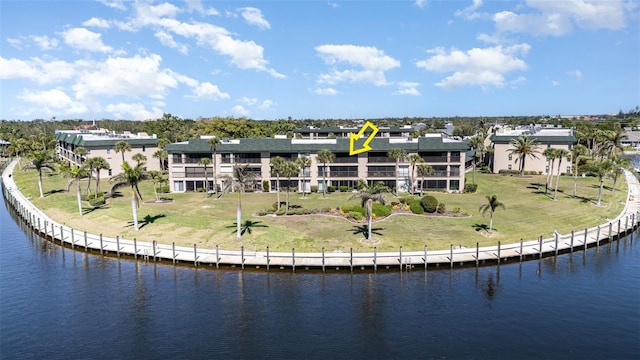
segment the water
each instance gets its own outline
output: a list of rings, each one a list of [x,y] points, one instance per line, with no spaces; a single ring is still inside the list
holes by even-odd
[[[219,271],[104,258],[54,246],[20,227],[4,205],[0,208],[0,359],[135,359],[142,358],[323,359],[456,358],[580,359],[595,358],[626,359],[640,358],[640,245],[637,233],[618,242],[570,255],[496,267],[381,273],[334,274],[282,271],[263,272]]]

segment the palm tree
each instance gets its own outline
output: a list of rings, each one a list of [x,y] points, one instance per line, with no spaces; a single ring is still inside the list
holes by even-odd
[[[138,185],[146,175],[141,165],[139,164],[134,167],[130,166],[128,162],[125,161],[122,165],[123,172],[115,176],[110,179],[112,186],[109,192],[111,194],[117,188],[121,186],[131,186],[131,198],[133,218],[135,232],[139,230],[137,209],[139,208],[139,202],[142,198]]]
[[[208,195],[209,188],[208,184],[207,167],[210,163],[211,165],[211,159],[209,158],[202,158],[199,160],[199,164],[202,165],[203,165],[204,169],[205,181],[205,187],[204,185],[205,191],[205,197],[209,196]]]
[[[310,157],[302,156],[296,160],[297,163],[301,171],[302,175],[302,188],[303,198],[307,197],[306,196],[306,179],[305,170],[311,166],[311,161]]]
[[[519,157],[520,161],[519,168],[520,166],[520,175],[523,176],[525,168],[525,161],[526,157],[530,157],[536,159],[538,158],[539,150],[536,148],[539,144],[535,139],[528,136],[521,135],[517,138],[510,141],[511,148],[508,151],[509,154],[516,155]]]
[[[590,170],[598,176],[599,180],[599,190],[598,195],[597,206],[601,206],[601,202],[603,189],[604,185],[604,180],[610,173],[613,167],[611,160],[605,160],[597,163],[593,163]]]
[[[371,240],[372,224],[372,210],[373,202],[378,202],[385,206],[386,202],[386,199],[382,193],[388,191],[388,188],[380,183],[376,183],[370,187],[366,187],[362,189],[358,192],[349,197],[349,200],[355,199],[359,199],[361,203],[361,206],[365,208],[365,214],[367,218],[368,227],[367,232],[367,240]]]
[[[148,171],[148,176],[152,179],[153,183],[154,196],[156,197],[156,202],[160,202],[159,192],[157,190],[157,186],[167,182],[168,181],[167,177],[162,174],[161,172],[157,171]]]
[[[497,200],[497,195],[492,195],[490,196],[486,195],[487,202],[483,204],[479,207],[479,211],[481,212],[484,218],[487,211],[489,211],[490,217],[489,233],[492,233],[492,226],[493,214],[497,208],[501,208],[506,209],[505,205]]]
[[[299,173],[300,169],[297,163],[292,161],[286,161],[283,165],[281,169],[282,173],[287,179],[286,205],[285,210],[285,215],[288,211],[289,203],[289,196],[291,185],[291,178]]]
[[[157,159],[159,160],[160,170],[164,171],[165,169],[165,162],[168,158],[168,153],[166,150],[160,149],[156,151],[155,151],[152,156]]]
[[[123,140],[119,140],[121,141],[116,142],[114,146],[114,150],[117,154],[119,151],[122,155],[122,161],[124,164],[125,160],[124,154],[126,150],[127,151],[130,152],[131,150],[131,145],[127,142]]]
[[[629,159],[621,157],[615,157],[611,159],[612,166],[611,173],[613,177],[613,183],[612,187],[611,192],[615,191],[617,181],[620,174],[622,174],[624,169],[630,169],[630,163]]]
[[[90,176],[89,171],[85,168],[72,164],[73,165],[65,166],[61,167],[61,171],[64,176],[71,178],[67,184],[67,192],[75,181],[77,185],[77,199],[79,214],[81,216],[83,215],[82,206],[81,192],[80,185],[80,181],[85,178]]]
[[[30,164],[24,166],[23,169],[36,169],[38,172],[38,183],[40,195],[41,199],[44,197],[42,181],[42,171],[45,170],[53,171],[55,160],[52,151],[48,150],[40,150],[38,151],[32,151],[30,154],[31,161]]]
[[[147,158],[145,155],[138,153],[137,153],[132,156],[132,160],[136,161],[137,164],[135,165],[140,166],[144,166],[145,162],[146,162]]]
[[[277,202],[276,211],[280,211],[280,174],[284,165],[285,161],[282,157],[278,156],[276,156],[271,159],[271,164],[270,164],[273,170],[276,174],[276,182]]]
[[[156,143],[158,147],[160,150],[164,150],[165,146],[171,143],[171,141],[165,138],[159,138]]]
[[[588,150],[583,144],[577,144],[572,147],[572,151],[573,173],[574,178],[573,189],[572,197],[576,198],[577,184],[578,171],[579,161],[580,157],[587,155]]]
[[[89,174],[88,176],[88,180],[86,193],[90,195],[91,187],[91,183],[93,172],[94,166],[94,162],[95,162],[97,158],[87,158],[84,163],[83,166],[87,169]]]
[[[327,187],[327,182],[326,178],[327,172],[327,163],[331,163],[335,160],[335,156],[330,150],[326,149],[323,149],[317,152],[317,160],[323,164],[323,198],[326,199]]]
[[[96,185],[95,198],[97,198],[100,191],[100,174],[102,170],[109,170],[111,169],[109,164],[104,158],[100,157],[94,157],[96,158],[91,158],[94,171],[96,172]]]
[[[81,166],[83,163],[83,157],[87,155],[88,154],[88,150],[84,147],[76,147],[74,151],[74,152],[76,156],[76,163],[80,164]]]
[[[622,145],[622,141],[627,139],[627,136],[622,129],[615,130],[606,132],[604,136],[605,140],[605,148],[607,149],[609,158],[612,158],[616,156],[620,153],[624,152],[624,148]]]
[[[421,184],[421,196],[424,189],[424,178],[429,175],[433,174],[435,172],[432,166],[428,164],[424,163],[426,164],[419,164],[417,169],[418,173],[418,175],[422,177]]]
[[[473,166],[472,179],[473,184],[475,184],[476,165],[478,156],[478,154],[482,152],[484,148],[484,140],[482,136],[475,136],[471,139],[469,144],[471,148],[475,150],[475,152],[474,161],[472,162]]]
[[[217,194],[217,146],[221,143],[220,138],[216,136],[211,138],[207,140],[207,143],[211,146],[213,162],[213,166],[214,186],[214,194],[218,195]]]
[[[21,157],[24,153],[28,151],[30,147],[29,145],[29,141],[23,138],[17,138],[12,140],[10,145],[8,146],[7,151],[18,158],[18,164],[19,168],[23,168],[21,161]]]
[[[250,171],[248,165],[234,165],[232,172],[233,176],[225,175],[227,190],[232,190],[237,192],[237,219],[236,223],[237,227],[237,239],[240,239],[242,234],[241,227],[242,224],[241,219],[242,212],[241,199],[241,193],[243,193],[247,185],[255,181],[256,175]]]
[[[396,177],[395,186],[395,197],[398,197],[399,185],[398,187],[399,177],[399,162],[404,160],[405,159],[407,154],[406,153],[403,149],[395,148],[390,150],[387,154],[388,157],[395,161],[395,173]]]
[[[416,185],[415,184],[415,177],[416,165],[424,161],[422,157],[418,154],[413,153],[415,154],[410,154],[407,158],[410,164],[410,192],[413,196]]]
[[[560,176],[561,172],[561,168],[563,159],[564,158],[570,155],[569,151],[565,149],[556,149],[555,155],[557,156],[558,160],[557,177],[554,191],[554,195],[553,200],[556,200],[557,193]]]
[[[546,157],[547,161],[547,174],[545,186],[545,196],[548,188],[552,186],[552,183],[549,181],[552,181],[552,176],[554,164],[557,157],[557,155],[556,148],[548,148],[543,151],[542,155]]]

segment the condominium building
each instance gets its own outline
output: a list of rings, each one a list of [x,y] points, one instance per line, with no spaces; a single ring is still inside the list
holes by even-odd
[[[54,136],[57,142],[56,147],[56,152],[59,159],[68,161],[73,164],[82,165],[85,159],[91,157],[102,157],[109,163],[111,170],[105,171],[101,175],[111,176],[121,172],[123,161],[123,157],[122,153],[116,153],[114,149],[115,144],[120,141],[124,141],[130,145],[131,151],[124,151],[124,160],[133,165],[137,162],[131,158],[136,154],[142,154],[147,157],[146,166],[147,170],[160,170],[160,164],[158,160],[152,158],[155,151],[158,150],[156,135],[149,135],[145,133],[140,133],[134,134],[127,132],[120,134],[105,129],[91,130],[86,130],[56,130]],[[74,151],[79,147],[84,147],[87,151],[87,155],[81,156]]]
[[[525,171],[533,171],[546,174],[550,171],[557,171],[548,167],[548,162],[546,157],[542,154],[546,148],[556,148],[571,151],[573,145],[578,141],[572,129],[557,127],[543,127],[539,125],[531,125],[514,128],[511,128],[507,126],[499,128],[489,137],[494,147],[493,158],[493,172],[497,173],[501,170],[520,170],[519,155],[510,153],[513,148],[511,141],[521,136],[527,136],[535,140],[539,144],[535,147],[537,151],[536,158],[528,156],[525,160]],[[564,168],[560,170],[563,173],[571,173],[571,157],[570,154],[563,162]]]
[[[370,184],[380,181],[391,188],[397,188],[401,191],[408,191],[411,186],[410,165],[406,159],[400,161],[397,184],[396,177],[395,161],[387,156],[388,152],[393,149],[402,149],[408,154],[418,154],[435,171],[424,179],[425,190],[434,190],[454,192],[462,191],[464,186],[465,153],[469,146],[464,142],[450,139],[440,134],[432,134],[415,138],[409,136],[395,138],[378,136],[369,143],[372,150],[351,156],[349,155],[350,141],[349,137],[324,138],[324,130],[304,138],[288,138],[281,136],[270,138],[221,139],[221,143],[216,146],[216,159],[205,167],[199,164],[201,158],[212,158],[213,153],[212,148],[207,141],[209,137],[204,137],[167,145],[165,149],[169,154],[169,179],[172,192],[179,192],[205,190],[209,191],[213,190],[214,170],[220,187],[223,175],[232,175],[233,165],[247,165],[260,181],[255,183],[255,190],[262,191],[262,181],[268,181],[270,191],[276,188],[277,174],[272,170],[271,161],[275,156],[292,161],[304,156],[311,160],[311,166],[303,169],[289,180],[280,176],[280,186],[294,187],[299,191],[309,192],[313,187],[323,191],[325,165],[318,160],[318,152],[325,149],[331,151],[334,156],[333,162],[326,164],[327,186],[341,187],[346,186],[349,191],[356,188],[359,180],[364,181]],[[414,186],[419,187],[422,182],[414,173]],[[349,129],[352,133],[358,129]]]

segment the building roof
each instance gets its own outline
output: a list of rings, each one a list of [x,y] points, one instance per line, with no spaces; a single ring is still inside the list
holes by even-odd
[[[288,153],[313,152],[325,149],[335,152],[349,152],[350,138],[322,139],[292,139],[270,138],[247,138],[238,140],[232,140],[217,145],[216,150],[222,153],[228,152],[239,153],[259,152]],[[424,151],[465,151],[469,148],[465,142],[443,138],[438,135],[415,138],[411,140],[405,139],[373,138],[369,145],[374,152],[386,152],[395,148],[403,149],[409,152]],[[185,142],[168,144],[165,148],[169,153],[211,153],[211,148],[206,139],[198,138]]]
[[[490,140],[495,143],[508,143],[512,140],[517,138],[520,136],[527,136],[532,138],[541,143],[562,143],[564,144],[577,142],[577,138],[574,134],[572,129],[552,128],[539,128],[529,127],[512,130],[500,131],[494,134],[490,138]]]
[[[105,147],[113,146],[120,141],[124,141],[133,146],[141,145],[153,146],[157,144],[157,139],[155,135],[150,136],[144,133],[134,134],[117,134],[104,130],[57,130],[54,136],[56,140],[65,143],[88,148]]]
[[[334,126],[328,126],[326,127],[309,127],[297,128],[292,131],[295,133],[300,133],[304,134],[315,133],[332,133],[336,134],[348,132],[354,133],[358,133],[361,127],[362,126],[346,127],[342,126],[338,127]],[[415,128],[410,125],[400,126],[378,127],[379,131],[382,132],[398,133],[409,132],[413,131]]]

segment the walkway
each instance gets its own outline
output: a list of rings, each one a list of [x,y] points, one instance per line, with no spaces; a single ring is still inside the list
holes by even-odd
[[[117,238],[109,238],[72,229],[56,222],[34,206],[17,188],[11,174],[17,161],[13,161],[7,167],[2,176],[4,196],[22,218],[36,231],[65,246],[112,256],[123,256],[150,261],[161,261],[176,264],[190,264],[196,266],[205,266],[271,269],[319,269],[323,271],[331,270],[400,269],[410,269],[415,267],[448,266],[477,266],[489,263],[493,264],[502,262],[530,260],[572,251],[580,251],[590,247],[597,246],[633,231],[639,223],[640,197],[640,184],[635,176],[629,172],[625,172],[629,190],[626,204],[621,214],[611,221],[592,228],[573,231],[569,234],[557,234],[551,238],[532,240],[486,247],[467,248],[430,251],[426,247],[421,251],[403,251],[401,246],[397,252],[380,252],[356,253],[296,253],[294,249],[290,252],[270,252],[268,248],[263,251],[231,251],[214,248],[181,247],[174,244],[160,244]]]

